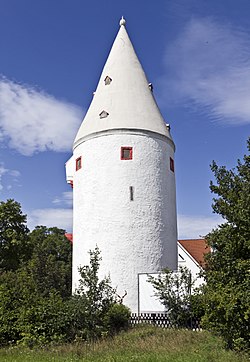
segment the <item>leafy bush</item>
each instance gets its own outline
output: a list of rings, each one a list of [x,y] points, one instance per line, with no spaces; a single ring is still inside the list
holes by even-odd
[[[95,339],[108,334],[112,334],[119,331],[124,328],[127,328],[130,315],[128,308],[124,306],[116,304],[116,291],[112,288],[109,276],[99,281],[98,273],[101,259],[99,249],[96,247],[94,251],[90,251],[90,264],[79,268],[79,272],[81,277],[79,281],[79,288],[73,296],[70,302],[72,311],[74,315],[71,332],[73,336],[84,339]]]
[[[37,345],[45,345],[56,342],[66,342],[73,341],[77,339],[86,340],[94,340],[102,336],[114,334],[124,328],[127,328],[130,315],[129,310],[125,307],[121,305],[116,305],[115,290],[111,287],[109,277],[99,280],[98,276],[99,264],[101,259],[99,249],[90,252],[90,265],[82,267],[79,272],[81,276],[79,289],[73,296],[65,298],[61,292],[54,287],[49,289],[45,292],[41,292],[41,276],[31,272],[32,270],[29,263],[16,271],[0,272],[0,345],[5,345],[18,343],[30,347]],[[54,273],[45,272],[47,278]]]
[[[35,345],[42,345],[54,342],[72,341],[78,338],[85,340],[92,340],[108,334],[112,334],[119,331],[123,328],[127,328],[129,316],[129,312],[123,305],[116,306],[116,294],[108,277],[99,280],[98,274],[101,258],[98,248],[90,252],[90,265],[84,266],[79,269],[80,277],[79,288],[72,297],[71,292],[71,268],[72,246],[65,237],[65,231],[57,228],[48,228],[44,226],[38,226],[30,233],[26,225],[26,215],[22,214],[20,204],[11,199],[6,202],[0,202],[0,345],[5,345],[17,343],[31,347]]]
[[[178,327],[186,327],[191,326],[191,321],[193,317],[197,318],[203,315],[203,310],[200,306],[200,298],[199,294],[191,294],[191,289],[193,285],[190,272],[186,267],[182,267],[178,272],[173,271],[166,268],[156,277],[148,276],[149,281],[151,282],[155,290],[155,294],[166,308],[166,311],[171,324]]]
[[[108,311],[105,317],[105,324],[107,328],[107,329],[111,335],[115,334],[121,331],[122,330],[127,330],[129,326],[129,321],[131,313],[130,309],[122,304],[113,304]]]

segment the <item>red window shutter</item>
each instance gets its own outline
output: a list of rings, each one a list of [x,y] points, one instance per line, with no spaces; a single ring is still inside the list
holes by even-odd
[[[170,156],[170,169],[173,173],[174,171],[174,161]]]
[[[78,157],[76,160],[76,171],[77,171],[82,168],[82,157]]]
[[[132,160],[133,156],[133,148],[131,147],[121,147],[121,160]]]

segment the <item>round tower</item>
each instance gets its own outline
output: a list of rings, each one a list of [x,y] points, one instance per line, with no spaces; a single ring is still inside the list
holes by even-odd
[[[101,252],[100,276],[110,275],[113,287],[117,287],[117,293],[121,295],[127,292],[124,302],[134,312],[138,312],[138,274],[159,272],[165,267],[177,269],[177,241],[174,157],[175,146],[171,137],[169,127],[164,121],[153,96],[152,85],[149,84],[126,31],[124,19],[121,19],[119,30],[103,70],[93,99],[74,141],[72,158],[66,163],[67,181],[73,185],[73,290],[77,287],[79,278],[78,266],[89,264],[89,251],[98,246]]]

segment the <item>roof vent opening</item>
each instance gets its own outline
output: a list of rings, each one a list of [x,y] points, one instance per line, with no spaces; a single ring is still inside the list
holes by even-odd
[[[100,119],[102,119],[108,117],[109,113],[104,110],[99,114]]]
[[[106,85],[110,85],[112,81],[112,80],[113,79],[108,76],[106,76],[104,80],[105,84]]]
[[[153,92],[153,84],[151,83],[149,83],[148,86],[151,92]]]

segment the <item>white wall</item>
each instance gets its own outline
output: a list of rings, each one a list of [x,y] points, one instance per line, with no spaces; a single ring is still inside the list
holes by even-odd
[[[186,267],[191,271],[192,279],[194,283],[193,289],[198,287],[202,284],[204,283],[204,278],[199,277],[199,275],[202,270],[202,269],[198,263],[187,251],[178,241],[178,270],[182,265],[182,267]]]
[[[167,310],[166,309],[165,307],[155,295],[155,290],[152,284],[148,280],[148,278],[149,274],[140,274],[138,275],[139,291],[139,306],[138,313],[163,313]],[[150,274],[151,276],[156,277],[160,274],[158,273],[154,274]]]
[[[145,134],[129,134],[125,132],[121,134],[112,134],[87,140],[78,146],[74,152],[74,160],[82,155],[82,169],[74,173],[74,211],[73,232],[74,236],[73,249],[73,287],[77,286],[79,277],[77,269],[80,265],[86,265],[89,261],[88,251],[94,249],[97,244],[100,249],[102,258],[100,270],[101,277],[110,273],[113,286],[117,287],[118,294],[123,295],[126,289],[127,295],[123,301],[134,312],[138,312],[138,273],[155,273],[167,266],[173,269],[177,267],[176,199],[175,192],[175,176],[169,166],[169,157],[174,158],[172,143],[159,138],[153,138]],[[120,146],[128,146],[133,147],[133,160],[120,160]],[[129,186],[134,187],[134,201],[130,200]]]

